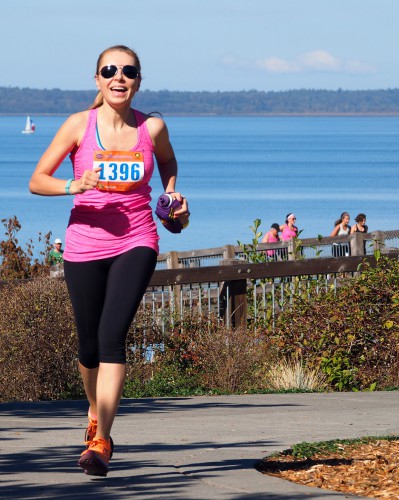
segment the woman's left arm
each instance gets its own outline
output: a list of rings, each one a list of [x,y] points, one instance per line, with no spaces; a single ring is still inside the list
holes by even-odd
[[[180,192],[176,192],[176,184],[178,168],[173,148],[170,142],[168,130],[164,121],[157,117],[149,117],[146,122],[154,147],[154,153],[157,163],[161,179],[165,192],[171,193],[182,205],[181,209],[175,211],[175,215],[180,219],[183,224],[187,222],[189,214],[187,200]]]
[[[157,117],[150,116],[146,122],[147,126],[154,148],[154,153],[165,192],[175,192],[175,187],[178,168],[172,145],[170,143],[168,130],[164,121]]]

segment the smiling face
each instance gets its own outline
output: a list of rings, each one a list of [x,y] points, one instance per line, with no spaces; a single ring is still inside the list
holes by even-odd
[[[140,73],[134,78],[128,78],[121,69],[125,66],[136,66],[140,71],[139,63],[134,55],[120,50],[110,50],[103,53],[98,64],[97,73],[95,76],[96,84],[103,97],[105,102],[117,107],[131,102],[136,92],[139,90],[141,79]],[[117,66],[117,72],[108,79],[101,75],[101,69],[107,66]]]
[[[350,216],[347,214],[342,217],[342,222],[344,225],[348,225],[349,224]]]

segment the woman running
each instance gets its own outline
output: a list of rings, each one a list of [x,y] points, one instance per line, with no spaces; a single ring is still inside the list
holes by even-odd
[[[127,333],[156,265],[159,239],[152,214],[149,182],[153,173],[155,156],[164,189],[183,205],[174,215],[185,225],[189,215],[187,201],[176,189],[177,164],[166,126],[161,118],[147,115],[131,108],[132,99],[139,90],[141,81],[141,66],[137,54],[126,46],[118,45],[106,49],[98,58],[95,78],[98,94],[90,109],[70,116],[61,127],[40,160],[31,178],[29,187],[32,193],[49,196],[74,195],[74,204],[66,233],[64,256],[64,272],[75,316],[79,340],[79,369],[89,404],[86,446],[78,462],[86,474],[106,476],[112,452],[111,429],[120,401],[125,380],[126,368],[125,344]],[[66,180],[52,177],[68,153],[73,165],[73,178]]]

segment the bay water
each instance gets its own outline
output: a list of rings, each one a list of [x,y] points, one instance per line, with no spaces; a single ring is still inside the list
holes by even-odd
[[[349,211],[352,225],[357,213],[366,213],[369,230],[399,229],[399,117],[378,116],[346,117],[341,116],[305,117],[211,116],[207,117],[165,117],[179,165],[178,190],[188,198],[191,215],[190,226],[179,235],[174,235],[159,227],[161,252],[207,248],[252,241],[252,234],[249,228],[255,219],[262,219],[261,229],[265,233],[273,222],[284,223],[287,213],[295,213],[302,237],[328,236],[341,212]],[[30,238],[36,248],[38,233],[52,232],[52,239],[58,237],[63,240],[73,197],[43,197],[30,194],[28,188],[29,179],[40,157],[65,119],[63,116],[35,116],[36,132],[30,135],[21,134],[27,118],[20,116],[0,116],[0,123],[0,219],[16,215],[22,226],[17,238],[23,246]],[[70,162],[67,157],[54,176],[67,179],[73,176]],[[156,170],[152,184],[153,207],[163,190]],[[0,239],[3,239],[4,230],[2,225]]]

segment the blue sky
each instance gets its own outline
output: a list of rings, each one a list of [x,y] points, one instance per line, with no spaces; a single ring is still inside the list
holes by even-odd
[[[398,42],[399,0],[95,0],[37,0],[13,0],[2,4],[0,12],[1,71],[0,86],[86,90],[95,88],[93,78],[97,56],[107,46],[123,43],[135,49],[141,57],[144,78],[142,88],[152,90],[222,91],[251,89],[273,91],[302,88],[347,89],[399,88]]]

